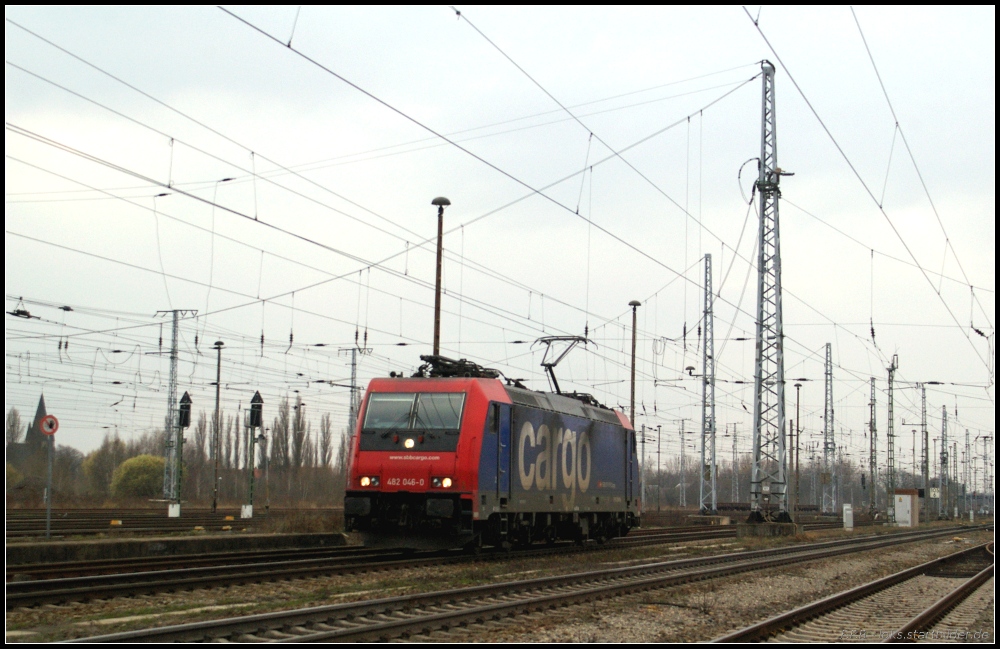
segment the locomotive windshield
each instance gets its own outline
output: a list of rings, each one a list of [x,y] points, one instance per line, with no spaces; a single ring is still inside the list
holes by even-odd
[[[373,393],[369,397],[362,430],[361,450],[453,451],[456,447],[465,398],[465,393]]]

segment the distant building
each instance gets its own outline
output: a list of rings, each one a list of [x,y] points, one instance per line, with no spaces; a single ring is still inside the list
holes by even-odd
[[[17,469],[26,479],[43,477],[46,465],[46,458],[47,440],[40,427],[40,422],[47,414],[43,395],[41,395],[33,422],[27,431],[24,441],[10,445],[7,449],[6,461]]]

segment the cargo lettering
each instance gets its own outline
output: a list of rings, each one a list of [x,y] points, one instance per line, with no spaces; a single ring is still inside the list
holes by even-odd
[[[556,490],[563,488],[570,490],[572,499],[577,491],[585,494],[589,487],[591,475],[591,445],[588,431],[577,432],[566,428],[551,429],[545,424],[540,425],[536,431],[531,422],[525,422],[521,429],[517,446],[518,470],[521,487],[525,490]],[[529,459],[528,449],[540,448],[533,460]]]

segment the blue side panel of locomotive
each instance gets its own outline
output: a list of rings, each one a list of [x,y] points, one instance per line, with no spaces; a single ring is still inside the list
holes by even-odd
[[[634,434],[617,423],[617,417],[610,411],[587,408],[568,398],[535,393],[531,395],[521,394],[514,404],[493,404],[486,422],[479,464],[480,519],[484,519],[495,513],[545,512],[556,513],[612,512],[635,511],[638,489],[638,461],[634,451]],[[529,398],[540,401],[553,409],[525,405],[523,401]],[[553,408],[572,409],[588,416],[576,416]]]
[[[512,504],[518,510],[550,512],[583,512],[624,511],[632,498],[629,466],[628,437],[624,428],[607,423],[544,410],[515,406],[512,431]]]

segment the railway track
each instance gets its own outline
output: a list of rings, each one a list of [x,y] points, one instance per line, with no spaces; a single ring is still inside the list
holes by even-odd
[[[716,639],[715,643],[773,641],[778,642],[911,641],[922,637],[933,640],[935,624],[965,599],[988,584],[991,594],[994,569],[993,542],[943,557],[823,599]],[[956,616],[938,632],[955,634],[964,619],[968,625],[970,614]]]
[[[321,641],[372,641],[411,637],[468,624],[472,624],[685,583],[886,547],[953,534],[955,529],[932,530],[852,539],[775,549],[652,563],[642,565],[396,597],[186,624],[79,639],[78,642],[128,642],[283,641],[298,642]]]
[[[432,551],[414,552],[395,549],[372,549],[356,547],[221,553],[217,555],[184,555],[173,557],[71,562],[11,566],[7,567],[6,609],[100,599],[301,578],[474,561],[477,557],[456,551]],[[643,530],[622,539],[613,540],[602,546],[593,543],[578,547],[565,543],[527,548],[510,553],[514,556],[549,554],[619,547],[634,547],[717,539],[735,538],[735,527],[692,527],[665,530]],[[507,553],[498,550],[477,558],[507,557]]]
[[[244,528],[303,514],[315,516],[326,516],[339,520],[342,515],[341,509],[306,510],[284,509],[259,510],[253,519],[241,519],[239,510],[221,509],[214,513],[204,509],[182,509],[181,517],[169,518],[165,509],[129,509],[119,510],[97,509],[76,509],[53,510],[50,525],[50,534],[58,538],[119,533],[134,535],[145,535],[195,530],[220,531]],[[15,510],[7,510],[5,521],[5,535],[8,540],[26,540],[46,536],[46,510]]]

